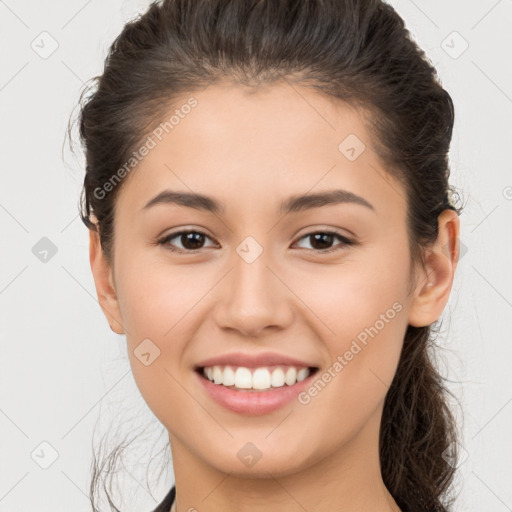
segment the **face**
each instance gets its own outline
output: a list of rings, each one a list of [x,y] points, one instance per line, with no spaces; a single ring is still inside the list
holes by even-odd
[[[112,267],[105,267],[116,295],[108,305],[111,328],[126,334],[131,367],[143,398],[168,431],[173,449],[201,464],[226,473],[257,476],[290,474],[332,457],[345,457],[359,442],[376,448],[383,402],[397,366],[406,328],[426,308],[411,291],[405,189],[384,170],[373,149],[373,140],[360,113],[345,104],[327,98],[306,87],[279,85],[249,93],[241,87],[219,84],[192,95],[198,103],[154,146],[129,176],[117,196]],[[266,394],[292,389],[295,396],[272,408],[227,407],[214,400],[195,368],[206,359],[236,353],[251,356],[268,353],[291,357],[318,369],[298,385],[268,390]],[[195,202],[196,207],[162,198],[144,207],[164,191],[208,196],[212,201]],[[285,208],[300,196],[329,193],[329,199],[295,201],[293,208]],[[254,467],[243,462],[244,450],[262,455]],[[250,395],[254,405],[256,392],[228,390],[234,393]],[[94,267],[97,286],[101,285],[99,263]],[[443,308],[440,299],[430,321]],[[219,209],[206,208],[215,202]]]

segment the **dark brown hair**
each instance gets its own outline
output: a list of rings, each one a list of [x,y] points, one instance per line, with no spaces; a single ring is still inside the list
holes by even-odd
[[[101,198],[98,193],[130,157],[131,153],[170,110],[177,98],[222,80],[246,86],[258,87],[282,80],[311,87],[319,92],[357,107],[366,112],[375,147],[388,172],[402,182],[406,192],[411,260],[424,262],[424,250],[438,238],[438,215],[447,208],[462,212],[450,199],[455,190],[449,183],[448,155],[454,121],[454,109],[451,97],[443,88],[432,64],[414,41],[401,18],[390,5],[380,0],[164,0],[152,3],[144,14],[125,26],[110,48],[102,75],[94,78],[96,87],[84,91],[80,99],[79,131],[86,158],[86,171],[81,199],[81,219],[89,229],[99,230],[102,247],[109,261],[112,255],[115,199],[126,178]],[[433,360],[435,325],[417,328],[408,325],[397,371],[386,397],[380,433],[380,453],[383,481],[402,510],[428,512],[448,510],[456,455],[456,428],[447,400],[447,390]],[[94,508],[94,486],[99,471],[95,465],[90,498]]]

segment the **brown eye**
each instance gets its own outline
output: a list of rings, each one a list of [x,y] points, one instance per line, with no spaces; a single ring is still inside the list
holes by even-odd
[[[205,239],[210,239],[210,237],[201,231],[193,230],[183,230],[166,235],[157,242],[172,252],[193,253],[198,252],[204,248]],[[342,249],[346,246],[355,244],[350,240],[339,233],[328,231],[320,231],[307,234],[300,238],[300,240],[309,239],[311,243],[313,251],[317,253],[327,253]],[[176,239],[181,243],[181,247],[176,247],[176,242],[170,244],[170,241]],[[332,246],[335,239],[338,239],[341,243],[333,247]]]
[[[327,231],[319,231],[317,232],[310,233],[300,238],[300,240],[305,239],[309,239],[313,248],[314,252],[325,253],[332,252],[341,249],[345,246],[354,244],[353,242],[347,238],[335,232]],[[342,242],[333,248],[331,247],[333,242],[336,238]]]
[[[192,253],[198,251],[203,248],[204,240],[205,238],[209,238],[205,233],[193,230],[183,230],[167,235],[158,241],[159,244],[164,246],[172,251],[181,252],[190,252]],[[178,239],[182,245],[182,247],[175,248],[174,245],[169,243],[172,239]]]

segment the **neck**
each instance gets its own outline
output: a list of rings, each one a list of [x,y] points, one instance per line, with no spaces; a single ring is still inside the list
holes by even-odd
[[[305,460],[300,470],[282,474],[271,469],[252,478],[245,475],[239,476],[232,472],[219,471],[193,453],[175,436],[169,435],[171,446],[176,488],[175,511],[199,510],[203,512],[303,512],[310,509],[319,512],[361,512],[371,510],[375,512],[400,512],[399,508],[387,490],[381,477],[378,449],[378,428],[368,424],[351,442],[310,464]]]

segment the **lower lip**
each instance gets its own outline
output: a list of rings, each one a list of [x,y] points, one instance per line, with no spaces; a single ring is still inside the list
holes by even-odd
[[[227,409],[237,413],[253,416],[267,414],[277,410],[291,402],[310,384],[311,380],[316,374],[318,370],[301,381],[291,386],[286,385],[266,391],[238,391],[212,382],[198,373],[194,372],[204,388],[213,400]]]

